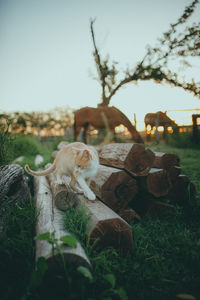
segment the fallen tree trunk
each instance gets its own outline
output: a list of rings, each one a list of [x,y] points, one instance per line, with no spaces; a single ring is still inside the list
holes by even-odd
[[[147,176],[145,177],[141,177],[138,179],[141,187],[143,189],[147,192],[153,195],[158,198],[164,196],[166,196],[169,192],[172,186],[171,181],[169,177],[169,175],[166,170],[162,169],[151,168]]]
[[[88,200],[83,196],[78,195],[79,201],[77,204],[77,209],[81,209],[82,206],[85,206],[86,210],[90,217],[88,222],[86,235],[89,239],[90,244],[98,248],[103,249],[108,247],[112,247],[118,250],[119,249],[125,253],[133,253],[133,240],[132,233],[130,225],[112,210],[99,200],[91,201]]]
[[[24,175],[24,171],[22,167],[20,165],[16,164],[8,164],[10,165],[5,165],[0,167],[0,201],[4,199],[5,197],[9,197],[13,202],[19,201],[19,203],[21,203],[26,202],[30,200],[30,195],[26,177]]]
[[[128,204],[133,198],[136,194],[138,190],[137,183],[135,179],[133,178],[123,170],[118,169],[101,165],[100,164],[97,174],[92,178],[91,183],[91,188],[98,197],[107,205],[116,212],[123,208],[127,207]]]
[[[79,242],[77,242],[76,248],[69,247],[60,241],[60,238],[67,235],[72,235],[63,229],[62,220],[63,216],[61,212],[56,209],[53,203],[52,195],[46,178],[42,176],[43,177],[34,177],[35,200],[36,208],[39,213],[37,220],[36,227],[36,236],[46,232],[53,233],[55,238],[59,240],[57,245],[62,256],[60,254],[56,249],[52,249],[51,244],[44,240],[36,240],[36,260],[40,257],[45,257],[48,263],[49,269],[57,269],[62,262],[62,258],[64,258],[65,262],[69,263],[75,266],[83,265],[88,268],[92,268],[91,267],[90,263],[84,251]]]
[[[118,143],[114,144],[109,144],[102,147],[103,148],[98,148],[99,159],[101,164],[113,167],[121,168],[126,170],[134,176],[143,176],[147,174],[152,166],[155,156],[153,152],[149,149],[145,148],[144,144],[134,143]]]

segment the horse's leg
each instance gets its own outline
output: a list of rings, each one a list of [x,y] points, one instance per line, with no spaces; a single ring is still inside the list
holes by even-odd
[[[149,140],[150,142],[150,134],[148,132],[147,128],[147,124],[145,124],[145,134],[147,143]]]
[[[166,139],[167,137],[168,129],[167,125],[162,127],[164,127],[163,136],[163,138]]]
[[[74,140],[77,141],[81,128],[81,126],[79,125],[75,127],[74,128]]]
[[[110,130],[113,132],[113,138],[114,142],[117,142],[117,138],[115,130],[115,128]]]
[[[84,130],[83,131],[83,141],[86,145],[87,143],[87,134],[89,123],[85,123],[83,126]]]

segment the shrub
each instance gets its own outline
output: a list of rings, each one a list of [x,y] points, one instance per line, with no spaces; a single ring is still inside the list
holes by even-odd
[[[13,144],[13,148],[15,156],[16,157],[24,155],[25,156],[32,156],[36,155],[42,151],[42,148],[40,144],[37,140],[36,137],[28,135],[17,135],[14,140]]]
[[[180,148],[199,148],[199,144],[195,144],[193,140],[193,137],[191,132],[187,132],[183,133],[174,133],[167,136],[167,144],[173,147]]]

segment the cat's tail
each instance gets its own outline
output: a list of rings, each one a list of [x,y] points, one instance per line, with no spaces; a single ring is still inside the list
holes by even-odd
[[[48,169],[41,171],[35,171],[31,170],[27,164],[26,163],[25,168],[26,172],[34,176],[45,176],[51,173],[56,169],[56,166],[55,161]]]

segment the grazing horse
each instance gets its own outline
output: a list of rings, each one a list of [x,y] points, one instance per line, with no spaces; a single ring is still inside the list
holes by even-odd
[[[165,133],[167,132],[167,128],[171,126],[171,127],[176,128],[179,126],[171,119],[166,115],[166,113],[159,111],[155,113],[150,113],[146,114],[144,119],[146,131],[147,133],[147,126],[150,125],[152,131],[153,127],[156,127],[157,130],[157,127],[162,126],[164,127],[164,131]]]
[[[96,108],[88,107],[84,107],[76,111],[74,117],[74,137],[76,141],[82,126],[84,129],[83,137],[85,144],[86,142],[86,136],[89,124],[96,128],[100,129],[105,128],[105,121],[103,117],[102,118],[103,114],[106,118],[108,122],[109,129],[113,131],[114,132],[115,127],[120,125],[122,124],[128,129],[132,136],[133,141],[140,143],[144,143],[140,135],[137,131],[135,127],[131,124],[130,120],[119,110],[115,107],[112,107],[103,106]]]

